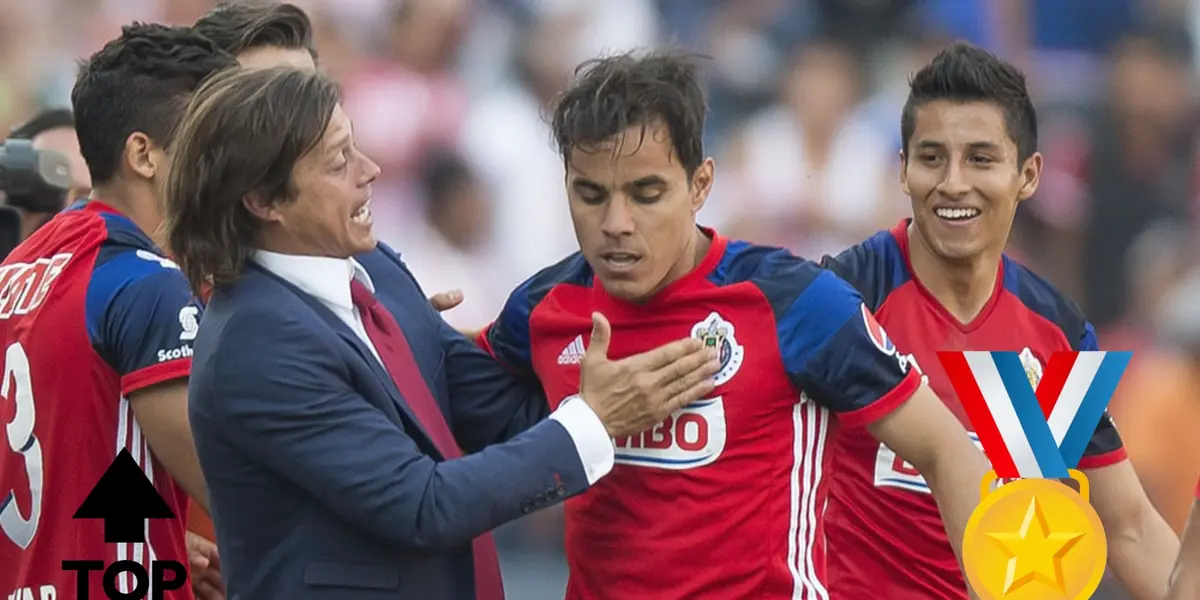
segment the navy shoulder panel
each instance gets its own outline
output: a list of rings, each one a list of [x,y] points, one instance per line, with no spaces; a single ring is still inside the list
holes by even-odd
[[[494,356],[506,363],[523,371],[532,372],[532,356],[530,319],[534,310],[554,288],[560,285],[573,285],[589,287],[593,284],[593,272],[581,252],[576,252],[557,263],[542,270],[519,285],[509,296],[499,316],[486,332],[487,342]]]
[[[824,256],[820,262],[821,266],[834,272],[853,286],[863,297],[869,309],[875,312],[893,291],[907,282],[910,278],[905,259],[899,245],[890,231],[880,231],[866,240],[842,252],[836,256]]]
[[[1058,290],[1049,282],[1021,264],[1007,256],[1002,257],[1003,271],[1003,285],[1005,289],[1016,296],[1028,309],[1054,323],[1059,327],[1076,350],[1091,328],[1077,304]]]

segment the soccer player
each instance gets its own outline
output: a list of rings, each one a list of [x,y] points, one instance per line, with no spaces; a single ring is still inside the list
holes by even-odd
[[[1036,115],[1021,73],[1013,66],[967,43],[949,46],[914,76],[901,119],[903,189],[911,198],[913,217],[822,263],[855,286],[898,347],[909,353],[908,362],[920,365],[932,388],[967,427],[971,426],[935,353],[944,350],[1018,351],[1034,386],[1053,351],[1098,351],[1097,336],[1076,305],[1041,278],[1003,254],[1018,203],[1035,193],[1043,160],[1037,149]],[[890,600],[963,599],[967,588],[943,529],[925,469],[897,455],[895,447],[860,430],[844,429],[836,437],[825,533],[829,546],[829,592],[833,598],[871,597],[884,592]],[[1090,481],[1090,498],[1106,527],[1110,567],[1138,599],[1162,598],[1178,543],[1173,533],[1147,499],[1108,416],[1103,417],[1079,465]]]
[[[1180,553],[1176,564],[1171,587],[1167,600],[1195,600],[1200,597],[1200,483],[1198,483],[1195,495],[1196,500],[1193,504],[1192,510],[1183,533]]]
[[[581,251],[544,270],[518,287],[478,342],[509,367],[539,379],[550,399],[576,393],[590,335],[598,339],[611,330],[610,351],[619,357],[643,351],[683,334],[701,339],[718,353],[722,364],[712,396],[678,412],[642,434],[615,440],[617,465],[607,479],[565,505],[570,598],[825,598],[823,520],[830,455],[825,451],[837,428],[865,428],[930,473],[951,535],[960,539],[986,465],[958,422],[898,354],[857,292],[833,274],[784,251],[727,239],[694,221],[713,184],[714,163],[703,155],[702,141],[706,108],[696,67],[688,58],[663,51],[645,56],[622,55],[592,62],[556,105],[552,128],[565,165],[569,207]]]
[[[191,29],[134,24],[82,65],[71,96],[79,145],[93,184],[92,200],[67,208],[16,248],[0,266],[0,342],[3,346],[3,382],[0,415],[9,449],[0,453],[0,593],[21,598],[74,598],[77,572],[64,570],[63,560],[134,561],[149,571],[151,560],[188,561],[184,523],[188,495],[203,504],[207,496],[187,419],[187,380],[199,312],[180,270],[162,254],[148,233],[157,231],[161,219],[156,189],[167,165],[164,149],[190,95],[206,75],[237,63]],[[103,523],[98,519],[76,520],[71,517],[116,456],[127,450],[178,518],[146,520],[144,543],[105,543]],[[87,579],[91,598],[107,597],[99,573],[92,572]],[[136,583],[127,571],[116,578],[117,591],[132,592]],[[187,586],[164,595],[173,600],[193,597]],[[193,584],[206,575],[192,571]]]
[[[213,41],[221,49],[236,56],[240,65],[248,68],[288,66],[315,70],[317,57],[311,20],[302,9],[290,3],[254,3],[222,2],[195,22],[193,26],[196,31]]]

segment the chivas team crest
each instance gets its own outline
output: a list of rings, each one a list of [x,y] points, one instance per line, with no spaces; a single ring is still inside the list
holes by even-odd
[[[1027,347],[1020,353],[1019,358],[1031,387],[1036,390],[1042,378],[1043,368],[1041,364],[1028,347]]]
[[[691,336],[700,340],[708,347],[716,350],[720,361],[720,370],[714,377],[715,385],[721,385],[729,381],[740,368],[744,358],[744,349],[735,339],[733,325],[720,317],[718,313],[713,312],[705,320],[693,325]]]

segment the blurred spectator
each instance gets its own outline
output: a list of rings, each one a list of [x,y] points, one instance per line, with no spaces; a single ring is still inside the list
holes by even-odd
[[[1110,411],[1119,428],[1131,460],[1147,492],[1157,508],[1177,531],[1182,529],[1192,502],[1195,482],[1200,471],[1200,368],[1200,269],[1193,269],[1191,276],[1175,289],[1165,301],[1163,314],[1158,326],[1158,332],[1167,349],[1137,354],[1120,385]]]
[[[1126,256],[1135,239],[1153,223],[1169,220],[1186,223],[1197,199],[1197,142],[1192,94],[1188,84],[1191,45],[1187,34],[1172,28],[1145,29],[1122,40],[1110,61],[1109,94],[1091,111],[1078,117],[1067,116],[1045,130],[1046,169],[1041,190],[1029,207],[1035,226],[1043,227],[1044,253],[1059,263],[1049,271],[1060,278],[1079,276],[1080,299],[1097,328],[1110,327],[1126,317],[1130,306],[1130,280]]]
[[[898,162],[896,149],[860,110],[863,77],[856,58],[847,46],[828,40],[810,42],[798,50],[784,84],[781,102],[750,121],[717,182],[724,181],[717,200],[738,208],[731,218],[730,234],[786,247],[811,258],[837,252],[890,225],[907,209],[900,199],[896,173]]]
[[[467,91],[453,69],[473,0],[403,0],[390,10],[384,55],[377,59],[365,61],[346,75],[344,108],[355,121],[355,136],[361,149],[381,166],[382,174],[376,185],[374,211],[377,223],[387,224],[404,218],[405,210],[413,208],[411,198],[417,170],[425,152],[453,144],[468,107]]]
[[[580,30],[581,18],[569,12],[539,19],[521,34],[517,52],[516,77],[492,90],[474,104],[463,131],[462,145],[467,156],[480,170],[497,203],[495,234],[506,263],[505,274],[511,288],[547,265],[552,264],[578,249],[568,210],[562,158],[554,147],[550,129],[545,118],[555,95],[566,85],[576,65],[570,49]]]
[[[464,160],[454,154],[436,154],[429,157],[420,177],[425,220],[408,225],[403,235],[395,240],[401,250],[402,257],[427,293],[434,293],[457,288],[464,292],[464,303],[442,315],[455,328],[477,330],[489,323],[500,311],[509,289],[496,282],[494,254],[489,251],[492,243],[488,234],[491,218],[491,205],[484,188]]]

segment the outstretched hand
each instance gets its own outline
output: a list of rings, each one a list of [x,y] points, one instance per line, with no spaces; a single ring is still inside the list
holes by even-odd
[[[697,339],[685,338],[646,352],[615,361],[607,358],[612,334],[611,325],[603,314],[592,313],[593,329],[591,339],[581,363],[580,394],[604,424],[610,436],[618,437],[638,433],[660,422],[677,410],[699,400],[714,388],[713,376],[720,370],[718,358]]]

